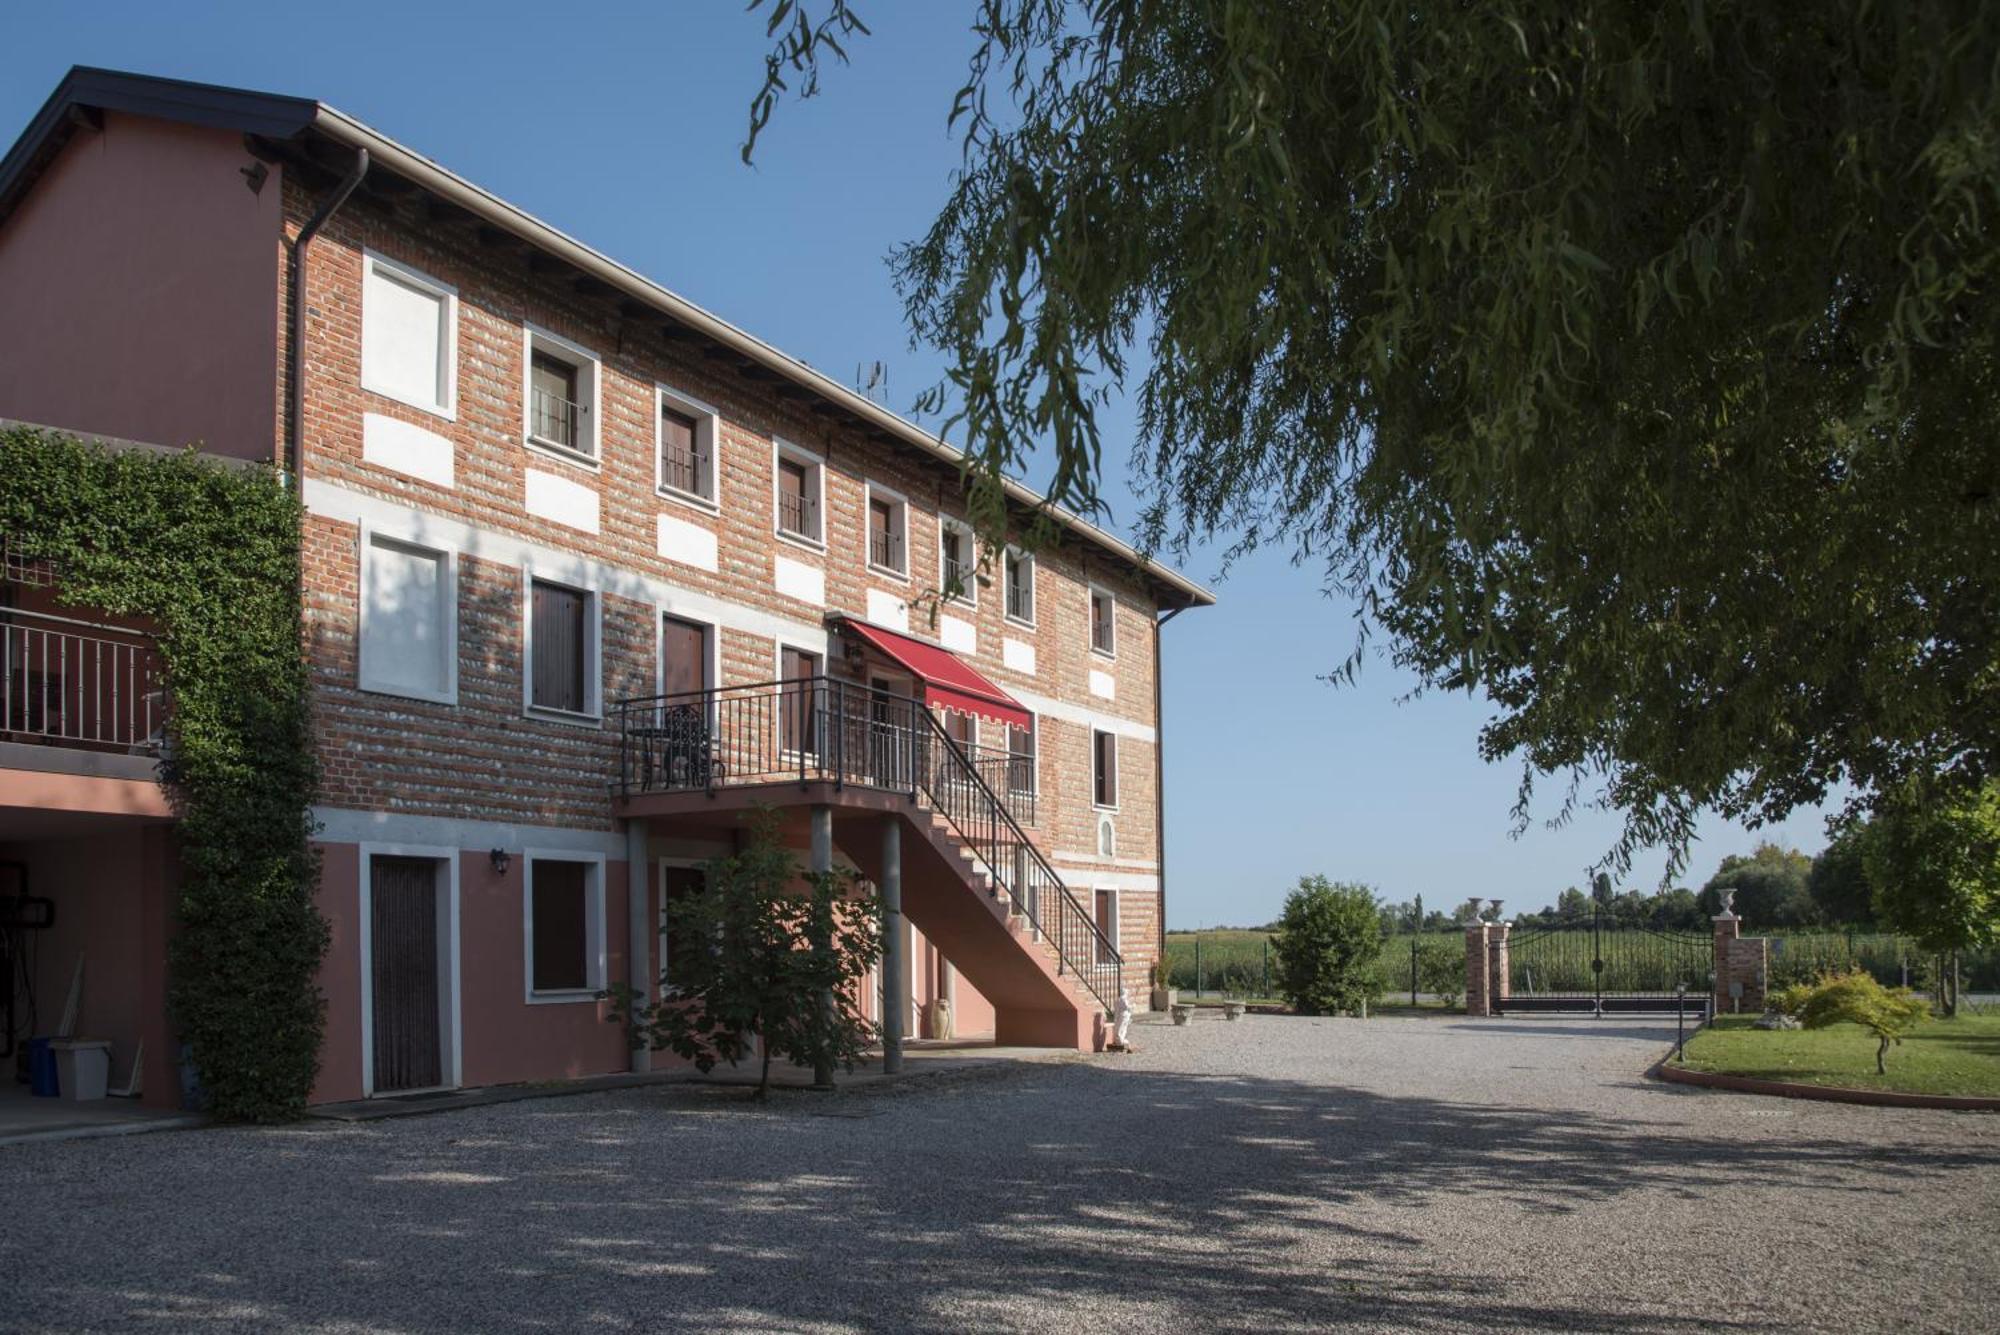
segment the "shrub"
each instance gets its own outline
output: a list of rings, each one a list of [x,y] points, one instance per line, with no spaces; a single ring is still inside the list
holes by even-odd
[[[1278,989],[1295,1012],[1302,1015],[1323,1015],[1359,1011],[1384,988],[1380,959],[1379,913],[1373,893],[1364,886],[1329,883],[1322,875],[1303,878],[1288,898],[1279,921],[1276,943]]]
[[[1438,996],[1447,1007],[1459,1005],[1463,1000],[1466,978],[1465,949],[1461,944],[1448,938],[1426,936],[1417,945],[1417,975],[1420,989]]]
[[[1797,1013],[1805,1029],[1819,1029],[1842,1023],[1853,1023],[1871,1032],[1878,1040],[1876,1057],[1878,1074],[1886,1072],[1886,1051],[1929,1017],[1925,1002],[1905,988],[1886,989],[1865,971],[1857,970],[1845,974],[1830,975],[1809,990]]]

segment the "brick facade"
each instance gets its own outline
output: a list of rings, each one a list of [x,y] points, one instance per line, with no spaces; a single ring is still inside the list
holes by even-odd
[[[342,505],[442,518],[485,537],[556,552],[793,627],[786,640],[819,649],[830,613],[869,618],[871,591],[913,601],[940,584],[939,523],[965,514],[957,471],[806,406],[706,356],[696,340],[661,338],[657,323],[629,320],[612,297],[581,298],[570,285],[531,272],[526,255],[482,246],[475,231],[427,222],[415,197],[387,203],[364,195],[351,202],[315,241],[309,273],[305,412],[308,636],[319,706],[327,805],[352,810],[611,831],[616,730],[530,716],[522,707],[522,572],[518,562],[459,552],[458,695],[451,705],[367,693],[358,687],[359,530]],[[1038,815],[1030,832],[1085,904],[1098,884],[1119,889],[1120,942],[1134,993],[1143,994],[1160,933],[1154,744],[1154,596],[1128,564],[1073,537],[1035,553],[1033,626],[1006,618],[1001,563],[994,559],[970,606],[949,602],[938,613],[971,623],[976,645],[961,656],[1023,699],[1058,702],[1037,714]],[[457,291],[456,415],[450,421],[362,388],[360,359],[364,252],[404,264]],[[526,325],[554,332],[599,357],[598,461],[589,465],[526,444],[522,429]],[[663,494],[656,486],[655,387],[663,385],[715,407],[721,420],[713,510]],[[649,694],[657,688],[656,607],[652,600],[602,593],[602,699]],[[806,448],[824,460],[824,550],[817,551],[774,534],[775,439]],[[450,441],[454,484],[444,487],[364,459],[364,414],[403,421]],[[907,580],[869,569],[864,553],[868,484],[895,491],[907,501]],[[562,476],[596,496],[599,532],[564,527],[528,511],[525,479],[530,470]],[[778,676],[776,635],[720,624],[720,686],[757,683]],[[1102,812],[1091,803],[1091,723],[1118,730],[1118,809]],[[718,557],[714,571],[661,555],[660,516],[712,533]],[[772,575],[778,557],[812,568],[824,582],[823,605],[781,594]],[[1115,597],[1115,657],[1090,649],[1090,587]],[[288,183],[287,229],[294,232],[315,201]],[[1033,650],[1033,673],[1009,667],[1004,641]],[[936,638],[927,607],[909,609],[909,633]],[[1113,822],[1113,856],[1099,856],[1099,822]],[[983,725],[982,745],[1005,745],[998,726]],[[1112,699],[1093,690],[1092,673],[1109,675]]]

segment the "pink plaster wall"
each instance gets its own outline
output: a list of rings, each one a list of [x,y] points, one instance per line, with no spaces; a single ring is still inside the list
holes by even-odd
[[[327,1004],[319,1073],[311,1098],[313,1102],[339,1102],[362,1097],[359,875],[358,846],[351,844],[320,844],[321,873],[317,904],[331,927],[331,941],[318,978]]]
[[[253,163],[237,135],[107,112],[102,131],[78,130],[0,231],[0,416],[161,444],[203,443],[216,452],[249,459],[274,457],[277,415],[278,302],[282,224],[279,171],[254,194],[238,169]]]
[[[126,1082],[139,1040],[160,1022],[164,999],[155,990],[163,984],[164,971],[158,967],[161,941],[150,941],[145,901],[149,882],[157,895],[161,880],[157,870],[149,874],[144,862],[147,845],[144,828],[136,824],[107,822],[104,829],[87,837],[0,843],[0,859],[27,865],[28,893],[54,901],[54,924],[29,942],[39,1012],[33,1033],[56,1034],[79,959],[83,962],[83,987],[75,1037],[111,1040],[111,1086]]]
[[[474,1086],[607,1073],[629,1070],[630,1058],[622,1027],[607,1022],[608,1004],[594,1001],[532,1004],[525,999],[524,860],[517,850],[504,877],[493,872],[487,851],[468,851],[461,855],[462,990],[464,1037],[464,1084]],[[608,982],[626,979],[628,938],[626,862],[607,860],[603,868]]]

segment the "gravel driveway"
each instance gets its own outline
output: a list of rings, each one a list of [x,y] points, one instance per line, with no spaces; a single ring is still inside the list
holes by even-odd
[[[1185,1029],[1142,1023],[1139,1055],[1027,1063],[833,1095],[790,1092],[762,1111],[715,1087],[660,1086],[371,1123],[189,1132],[0,1149],[0,1329],[607,1330],[672,1328],[1276,1329],[1989,1329],[2000,1282],[2000,1117],[1766,1100],[1655,1084],[1640,1077],[1673,1029],[1630,1020],[1247,1019],[1234,1025],[1205,1017]]]

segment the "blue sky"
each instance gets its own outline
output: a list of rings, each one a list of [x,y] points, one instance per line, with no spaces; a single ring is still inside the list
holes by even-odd
[[[31,7],[12,14],[0,56],[0,138],[10,142],[71,64],[93,64],[313,97],[329,102],[795,355],[845,380],[864,362],[889,362],[891,403],[903,411],[940,368],[928,351],[912,350],[883,260],[892,245],[919,235],[943,199],[958,155],[944,122],[969,50],[966,3],[863,5],[876,29],[815,101],[782,106],[752,169],[738,161],[748,99],[761,79],[762,21],[728,0],[601,7],[489,4],[454,12],[419,4],[347,4],[297,28],[276,24],[268,4],[100,4]],[[1174,928],[1267,921],[1302,873],[1372,883],[1386,898],[1447,906],[1475,894],[1531,909],[1577,883],[1616,836],[1616,818],[1587,811],[1562,828],[1509,837],[1517,771],[1480,762],[1475,733],[1491,712],[1483,700],[1436,694],[1405,702],[1414,682],[1376,658],[1352,687],[1323,682],[1353,644],[1352,607],[1322,595],[1316,573],[1270,551],[1238,565],[1217,587],[1222,604],[1177,618],[1165,636],[1169,922]],[[1114,529],[1135,513],[1123,465],[1133,417],[1121,407],[1105,419]],[[1759,836],[1711,819],[1688,876],[1697,885],[1725,853],[1748,850]],[[1825,843],[1820,813],[1803,811],[1765,834],[1813,852]],[[1654,856],[1635,868],[1629,881],[1650,888],[1664,861]],[[1211,581],[1215,560],[1197,557],[1186,572]]]

